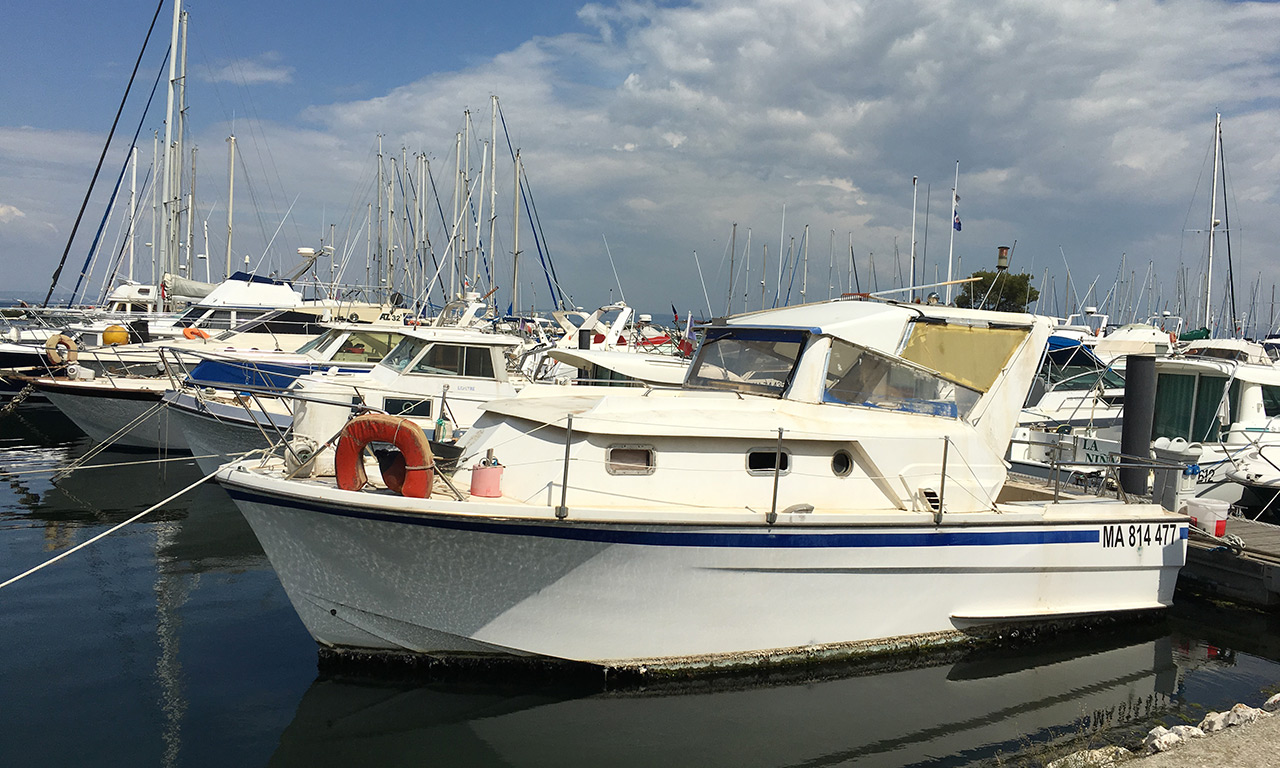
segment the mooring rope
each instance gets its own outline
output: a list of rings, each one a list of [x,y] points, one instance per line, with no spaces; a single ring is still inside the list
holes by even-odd
[[[147,515],[181,496],[212,478],[218,473],[217,469],[169,497],[124,521],[72,548],[0,584],[1,589],[19,581],[68,556],[98,541]]]

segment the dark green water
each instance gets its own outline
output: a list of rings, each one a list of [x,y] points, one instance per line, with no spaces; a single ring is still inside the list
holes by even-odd
[[[1280,621],[1271,616],[1185,598],[1162,620],[1043,639],[1035,644],[926,658],[911,668],[836,667],[799,680],[703,682],[678,689],[605,691],[593,685],[506,680],[433,682],[318,671],[317,653],[246,524],[221,488],[207,484],[143,519],[0,592],[0,702],[0,766],[617,766],[871,766],[1043,765],[1050,749],[1131,742],[1156,723],[1198,722],[1205,712],[1242,701],[1257,706],[1280,680]],[[84,454],[92,445],[54,410],[42,405],[0,419],[0,582],[108,529],[201,477],[190,461],[91,469],[54,482],[48,472]],[[98,464],[133,462],[153,456],[109,451],[93,459]]]

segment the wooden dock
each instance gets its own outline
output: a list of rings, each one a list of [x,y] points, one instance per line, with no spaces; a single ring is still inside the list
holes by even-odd
[[[1193,527],[1188,544],[1187,561],[1179,576],[1179,586],[1233,601],[1264,608],[1280,608],[1280,526],[1232,516],[1226,521],[1226,540],[1237,538],[1244,545],[1241,549],[1203,534]]]

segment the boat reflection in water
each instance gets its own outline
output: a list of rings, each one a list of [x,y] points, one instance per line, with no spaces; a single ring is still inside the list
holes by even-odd
[[[1145,724],[1173,710],[1180,677],[1171,638],[1162,627],[1144,627],[1151,639],[1136,642],[1131,626],[1122,638],[1100,641],[1075,634],[1023,648],[988,649],[930,666],[778,684],[751,684],[704,680],[683,689],[583,692],[435,684],[422,686],[320,677],[308,689],[270,764],[277,766],[349,765],[372,753],[388,758],[415,755],[418,760],[457,765],[681,765],[771,766],[788,764],[882,766],[965,765],[1052,741],[1066,751],[1082,748],[1081,739],[1128,723]]]

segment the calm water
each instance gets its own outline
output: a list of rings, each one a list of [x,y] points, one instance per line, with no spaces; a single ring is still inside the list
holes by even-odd
[[[1262,701],[1280,678],[1280,619],[1185,598],[1164,620],[1046,639],[1034,645],[931,657],[908,669],[834,668],[800,681],[721,681],[665,690],[604,691],[591,686],[526,682],[450,682],[342,676],[317,671],[317,653],[248,527],[219,486],[204,486],[137,523],[0,592],[0,630],[5,656],[0,666],[0,765],[151,766],[501,765],[506,766],[694,765],[757,766],[1040,764],[1045,743],[1130,741],[1156,723],[1197,722],[1207,710]],[[0,582],[116,524],[201,477],[192,462],[89,469],[54,482],[48,471],[85,454],[92,445],[55,411],[43,405],[0,420]],[[93,460],[100,464],[136,462],[140,455],[108,451]]]

